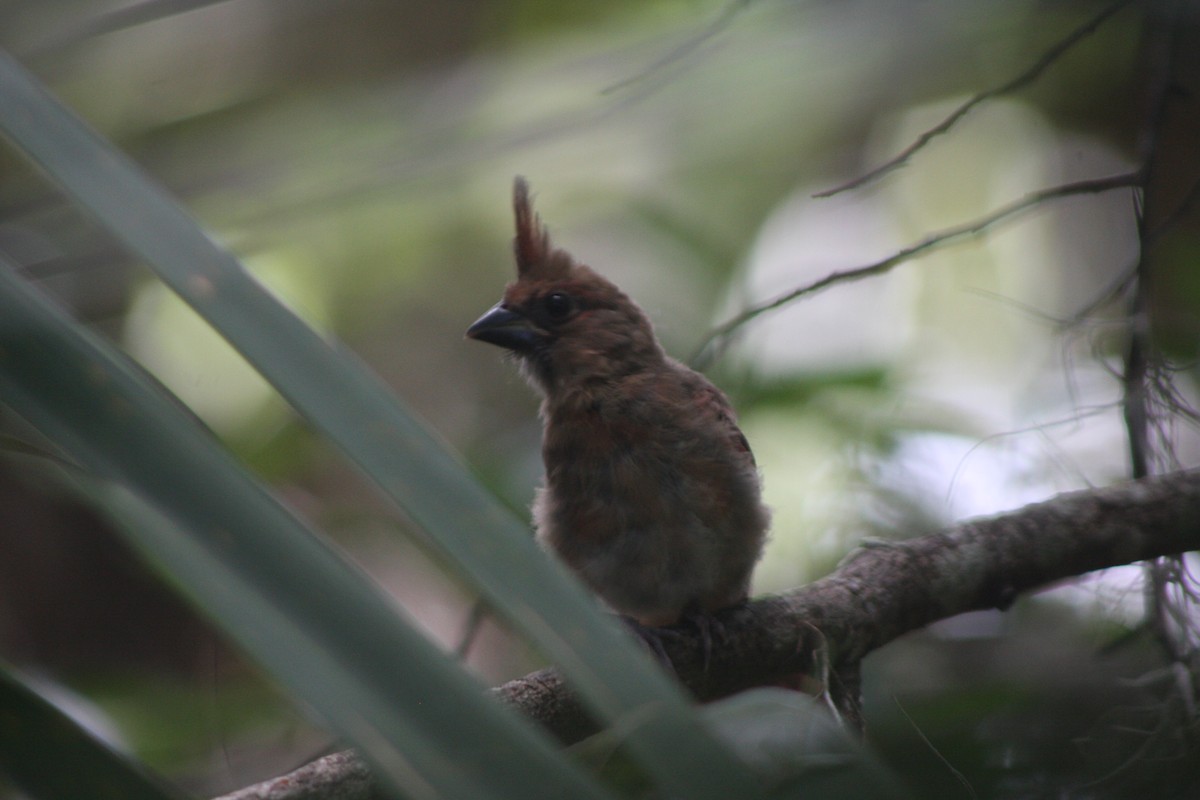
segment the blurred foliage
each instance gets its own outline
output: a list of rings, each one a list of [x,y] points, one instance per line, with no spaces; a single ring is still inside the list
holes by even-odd
[[[540,474],[535,398],[495,352],[462,341],[462,331],[510,280],[508,182],[524,173],[558,242],[617,281],[649,311],[670,352],[686,358],[711,327],[742,307],[838,269],[874,261],[937,230],[977,217],[1038,187],[1129,170],[1143,129],[1147,73],[1144,7],[1121,10],[1024,90],[984,106],[890,177],[837,199],[810,197],[892,156],[972,93],[1008,81],[1106,3],[985,2],[529,2],[87,2],[10,0],[0,6],[0,41],[69,105],[174,192],[288,304],[361,355],[515,509],[525,508]],[[1135,202],[1127,191],[1059,201],[976,241],[903,266],[888,277],[834,288],[749,324],[711,374],[734,398],[764,474],[777,525],[756,585],[779,591],[825,573],[861,535],[913,535],[967,514],[987,513],[1127,474],[1116,371],[1125,345],[1123,303],[1101,299],[1136,257]],[[866,682],[873,743],[925,793],[970,795],[944,762],[960,770],[980,797],[1049,794],[1068,786],[1082,796],[1185,795],[1197,779],[1154,732],[1171,695],[1162,684],[1124,685],[1161,669],[1160,656],[1140,642],[1108,661],[1096,652],[1137,622],[1141,596],[1127,585],[1094,581],[1078,593],[1035,599],[997,628],[981,624],[968,643],[936,630],[873,655]],[[443,646],[457,645],[473,598],[399,538],[404,526],[278,397],[265,390],[143,269],[9,148],[0,148],[0,250],[96,330],[123,346],[185,400],[282,497],[337,536]],[[0,572],[0,655],[84,688],[128,728],[131,742],[145,741],[127,691],[106,689],[113,665],[146,686],[145,708],[211,704],[217,720],[262,681],[245,665],[213,670],[214,635],[166,600],[141,600],[144,582],[119,549],[95,517],[41,487],[26,487],[4,466]],[[1157,342],[1181,367],[1175,385],[1185,403],[1194,399],[1200,286],[1194,267],[1197,219],[1192,209],[1154,247],[1151,317]],[[1197,177],[1194,46],[1176,64],[1180,98],[1162,142],[1163,204],[1180,203]],[[491,622],[470,649],[469,665],[492,683],[535,667],[537,660]],[[246,741],[233,720],[204,735],[217,765],[196,786],[216,792],[274,772],[227,774],[221,763]],[[1197,463],[1196,431],[1179,423],[1164,443],[1182,465]],[[294,759],[310,756],[313,734],[281,703],[276,724],[298,726]],[[6,414],[4,428],[31,442],[38,437]],[[1128,726],[1122,708],[1150,709]]]
[[[135,760],[120,755],[98,735],[81,727],[64,711],[29,687],[29,682],[0,665],[0,705],[4,710],[3,724],[0,728],[0,762],[4,767],[4,777],[9,778],[35,796],[51,798],[94,796],[129,798],[133,800],[168,800],[179,795],[145,773]]]

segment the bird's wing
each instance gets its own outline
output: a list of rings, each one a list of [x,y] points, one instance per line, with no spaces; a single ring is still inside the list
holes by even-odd
[[[748,441],[737,425],[736,413],[725,394],[700,374],[693,371],[680,364],[681,369],[688,370],[687,383],[693,409],[700,418],[715,425],[726,434],[729,444],[734,451],[743,454],[750,467],[755,467],[756,463]]]

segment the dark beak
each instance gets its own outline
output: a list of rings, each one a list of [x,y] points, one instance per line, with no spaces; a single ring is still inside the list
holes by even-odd
[[[539,334],[533,323],[526,317],[510,310],[500,303],[490,309],[466,330],[467,337],[506,348],[515,352],[522,353],[532,351],[539,338]]]

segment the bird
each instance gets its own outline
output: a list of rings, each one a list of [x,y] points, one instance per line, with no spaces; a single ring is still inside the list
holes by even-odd
[[[665,353],[644,311],[612,282],[555,245],[532,206],[527,182],[518,176],[514,182],[516,280],[507,285],[500,300],[467,329],[466,337],[503,348],[514,356],[525,379],[541,395],[542,449],[545,477],[531,507],[536,539],[566,565],[607,607],[637,627],[657,629],[691,619],[711,619],[712,613],[747,601],[753,568],[761,556],[770,522],[756,462],[728,398],[704,376]]]

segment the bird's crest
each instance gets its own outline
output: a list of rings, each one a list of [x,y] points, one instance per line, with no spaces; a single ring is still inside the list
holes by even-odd
[[[516,231],[514,250],[517,264],[518,278],[524,280],[551,280],[568,278],[574,260],[564,251],[553,247],[548,233],[538,216],[532,209],[528,185],[524,178],[518,176],[514,181],[513,197]]]

